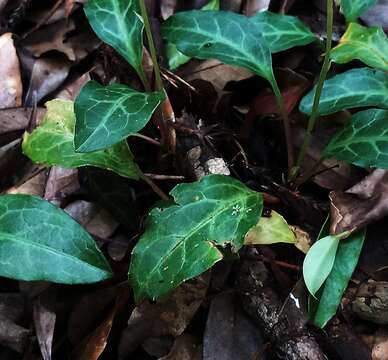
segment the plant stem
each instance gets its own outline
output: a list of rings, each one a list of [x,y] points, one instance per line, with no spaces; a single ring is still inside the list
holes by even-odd
[[[323,63],[315,93],[314,98],[311,115],[308,122],[307,131],[305,135],[304,140],[299,153],[295,166],[295,170],[293,175],[290,181],[294,181],[297,176],[306,154],[310,144],[312,136],[312,132],[314,129],[317,119],[319,115],[318,110],[320,99],[324,83],[331,64],[330,59],[330,53],[332,45],[333,23],[333,0],[327,0],[327,34],[325,55]]]
[[[155,193],[159,195],[162,200],[169,201],[170,199],[170,197],[160,188],[154,183],[152,179],[144,174],[142,174],[142,178],[152,189]]]
[[[289,176],[290,176],[294,163],[294,158],[292,141],[291,130],[290,124],[287,112],[285,107],[284,100],[275,78],[270,83],[273,89],[276,100],[282,117],[285,137],[286,143],[287,152],[288,168],[288,172]]]
[[[155,86],[156,90],[160,91],[164,89],[161,77],[157,56],[155,45],[153,39],[151,28],[147,11],[145,3],[145,0],[139,0],[139,2],[141,13],[144,23],[145,31],[149,48],[150,53],[154,69],[155,79]]]

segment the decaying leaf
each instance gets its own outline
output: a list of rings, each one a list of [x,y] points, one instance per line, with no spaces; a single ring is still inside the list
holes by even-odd
[[[250,229],[245,236],[244,245],[261,245],[279,243],[292,243],[292,244],[296,242],[296,237],[294,233],[290,227],[287,222],[280,214],[273,210],[269,217],[261,217],[257,225]]]
[[[16,107],[21,105],[22,98],[22,87],[21,76],[19,68],[19,62],[11,33],[6,33],[0,36],[0,90],[1,88],[0,97],[0,108]]]
[[[330,193],[331,207],[331,225],[330,232],[333,234],[339,234],[346,231],[354,232],[382,218],[388,214],[388,171],[380,169],[376,169],[371,174],[364,178],[361,182],[344,192],[340,191],[334,191]]]

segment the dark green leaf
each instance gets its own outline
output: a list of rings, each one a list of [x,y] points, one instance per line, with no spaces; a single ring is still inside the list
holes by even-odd
[[[304,260],[303,267],[303,277],[308,290],[314,296],[324,282],[331,271],[333,266],[338,245],[340,240],[337,236],[327,236],[315,242],[308,252]]]
[[[350,23],[346,32],[341,39],[339,44],[331,51],[330,56],[333,61],[342,64],[357,59],[372,67],[388,71],[388,40],[382,28],[373,27],[369,28],[364,27],[356,23]]]
[[[142,79],[145,79],[142,63],[143,37],[143,31],[144,25],[140,13],[138,0],[89,0],[85,6],[85,12],[91,26],[99,38],[110,45],[120,53],[134,68]]]
[[[230,243],[235,251],[243,245],[244,236],[251,227],[257,223],[262,210],[262,195],[251,190],[238,181],[229,177],[220,175],[210,175],[195,183],[178,185],[170,192],[177,203],[166,208],[156,208],[151,211],[146,223],[146,230],[133,251],[129,273],[129,278],[134,290],[136,301],[148,297],[155,299],[168,292],[186,280],[196,276],[207,270],[215,263],[222,259],[222,254],[216,246],[225,246]]]
[[[173,70],[186,63],[190,60],[190,57],[189,57],[185,55],[177,49],[176,45],[175,45],[171,43],[167,43],[166,48],[166,53],[168,60],[169,68]],[[219,0],[211,0],[204,6],[203,6],[201,10],[207,10],[205,11],[214,10],[219,10]]]
[[[39,198],[27,195],[2,195],[0,199],[0,241],[1,245],[0,258],[0,276],[29,281],[36,280],[45,280],[60,283],[73,284],[92,283],[111,278],[111,271],[108,263],[97,247],[95,242],[85,230],[62,210]]]
[[[91,153],[76,153],[73,146],[75,118],[72,101],[63,100],[52,100],[46,104],[47,112],[40,126],[31,133],[25,133],[22,146],[24,154],[36,163],[47,165],[56,165],[68,168],[75,168],[85,166],[93,166],[113,171],[122,176],[134,179],[139,179],[141,172],[133,160],[133,156],[128,147],[127,142],[121,142],[103,151],[98,151]]]
[[[349,236],[349,238],[340,241],[334,263],[333,267],[320,292],[319,301],[311,297],[310,301],[315,302],[315,312],[312,318],[312,322],[318,327],[323,328],[336,312],[341,300],[343,294],[353,273],[359,258],[365,237],[366,231],[362,230]]]
[[[308,44],[316,40],[316,36],[310,31],[306,25],[296,17],[278,14],[267,11],[262,12],[258,12],[255,16],[251,17],[251,21],[260,28],[263,35],[272,53],[283,51],[296,46],[300,46]]]
[[[388,169],[388,110],[370,109],[355,114],[345,128],[333,137],[324,152],[324,156],[328,157],[332,157],[367,168],[374,167]]]
[[[378,0],[341,0],[341,7],[344,14],[346,18],[347,22],[351,22],[356,21],[359,16],[370,7],[376,4]]]
[[[74,143],[76,151],[81,152],[90,152],[107,148],[116,143],[124,139],[132,133],[136,133],[144,127],[150,119],[155,109],[165,97],[164,92],[146,93],[138,92],[124,85],[118,84],[109,85],[105,87],[94,81],[90,81],[82,88],[80,93],[75,102],[76,123]]]
[[[347,71],[330,79],[325,81],[318,109],[319,115],[325,115],[334,113],[346,109],[359,107],[374,106],[388,109],[388,73],[382,71],[365,68],[360,68]],[[315,88],[303,98],[300,107],[300,111],[307,114],[311,114],[313,99],[315,92]]]
[[[204,11],[198,10],[178,13],[170,17],[162,26],[162,34],[169,42],[175,44],[180,51],[188,56],[203,59],[215,58],[227,64],[240,66],[248,69],[265,78],[273,84],[272,60],[270,52],[265,40],[261,34],[261,28],[257,26],[245,16],[234,13],[221,11]]]

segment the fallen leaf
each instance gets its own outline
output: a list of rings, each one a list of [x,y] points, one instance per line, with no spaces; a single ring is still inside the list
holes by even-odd
[[[11,33],[6,33],[0,36],[0,86],[1,90],[0,95],[0,109],[20,106],[22,101],[22,93],[23,89],[21,80],[21,76],[19,66],[19,61],[14,44]]]
[[[11,132],[24,130],[29,124],[31,116],[32,108],[18,107],[19,108],[14,108],[0,109],[0,116],[1,120],[0,125],[0,134]],[[41,118],[44,111],[41,107],[36,110],[38,111],[37,118]]]
[[[242,311],[239,307],[239,302],[236,302],[233,295],[229,294],[220,294],[213,299],[211,304],[204,334],[203,353],[203,360],[216,360],[255,359],[263,350],[264,342],[261,333],[246,315]]]
[[[78,180],[78,169],[68,169],[56,166],[54,166],[50,169],[46,184],[44,194],[44,198],[49,201],[60,204],[61,201],[69,195],[73,193],[81,187]]]
[[[169,354],[159,359],[160,360],[203,360],[202,353],[202,348],[195,337],[189,334],[184,333],[176,339],[171,349]]]
[[[71,13],[75,5],[75,0],[65,0],[65,14],[67,18]]]
[[[377,169],[367,176],[360,182],[351,188],[344,192],[340,191],[334,191],[329,194],[331,204],[330,205],[331,221],[330,234],[339,234],[346,231],[354,232],[382,218],[388,214],[388,170]]]
[[[245,236],[244,245],[262,245],[278,243],[289,243],[294,244],[296,241],[296,237],[293,231],[290,227],[287,222],[280,214],[273,210],[272,210],[270,215],[267,217],[262,216],[259,220],[258,224],[249,230]]]
[[[36,333],[38,340],[42,356],[44,360],[51,360],[53,338],[56,320],[56,314],[41,303],[39,298],[34,301],[33,308],[33,314]]]
[[[312,245],[312,240],[308,232],[304,231],[304,230],[297,226],[290,226],[295,235],[296,239],[295,247],[299,249],[301,251],[306,254]]]
[[[132,313],[128,322],[128,326],[124,331],[121,338],[119,348],[119,356],[126,359],[142,342],[151,337],[158,337],[164,335],[171,335],[176,337],[181,335],[205,298],[210,279],[210,272],[206,272],[200,276],[183,284],[170,294],[161,298],[155,303],[145,301],[135,308]]]
[[[81,200],[77,200],[67,206],[64,210],[74,219],[79,223],[90,233],[98,237],[103,239],[108,238],[112,235],[117,228],[118,224],[107,211],[100,207],[98,204]]]
[[[47,171],[41,169],[36,175],[36,171],[32,171],[32,176],[26,179],[26,181],[7,190],[5,193],[10,194],[27,194],[42,197],[44,193],[46,184],[47,176]]]

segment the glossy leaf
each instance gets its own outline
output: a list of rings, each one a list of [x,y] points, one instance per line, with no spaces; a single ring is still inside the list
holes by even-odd
[[[388,169],[388,110],[370,109],[355,114],[345,128],[334,136],[324,151],[324,156],[329,157],[333,157],[365,168],[374,167]]]
[[[388,109],[388,73],[383,71],[366,68],[360,68],[347,71],[332,78],[325,81],[318,109],[319,115],[328,115],[346,109],[359,107],[374,106]],[[311,114],[313,99],[315,92],[315,88],[302,99],[300,106],[300,111],[307,114]]]
[[[340,240],[337,236],[327,236],[314,243],[305,257],[303,265],[303,277],[308,290],[314,296],[331,272],[334,262],[338,245]]]
[[[350,235],[347,239],[340,241],[337,251],[333,267],[322,288],[319,294],[319,300],[312,298],[309,300],[316,303],[312,306],[316,309],[311,320],[318,327],[323,328],[332,317],[334,316],[341,301],[342,296],[350,280],[358,261],[362,248],[366,233],[365,229]]]
[[[257,223],[262,211],[262,195],[251,190],[239,181],[223,175],[210,175],[203,178],[199,182],[177,185],[171,192],[176,204],[170,206],[166,208],[154,208],[147,219],[145,232],[133,251],[129,273],[129,279],[135,293],[135,297],[137,302],[146,297],[155,299],[168,292],[183,282],[200,274],[222,259],[222,254],[217,246],[232,245],[234,250],[238,250],[243,244],[244,236],[251,227]]]
[[[165,97],[164,92],[146,93],[139,92],[121,84],[114,84],[105,87],[94,81],[89,81],[82,89],[75,102],[76,123],[74,143],[76,151],[81,152],[90,152],[107,148],[129,136],[131,133],[135,133],[142,129],[150,119],[155,109]]]
[[[121,142],[103,151],[98,151],[91,153],[76,153],[73,146],[74,136],[75,115],[72,102],[64,100],[53,100],[46,103],[47,112],[42,122],[31,134],[25,132],[22,147],[24,154],[30,158],[35,163],[46,165],[56,165],[68,168],[75,168],[85,166],[93,166],[105,169],[111,170],[122,176],[134,179],[138,179],[140,175],[140,170],[134,162],[132,153],[130,151],[126,142]]]
[[[244,245],[261,245],[279,243],[296,243],[296,237],[293,231],[290,227],[286,221],[280,214],[275,211],[271,211],[270,217],[261,217],[257,225],[249,230],[245,237]]]
[[[10,278],[29,281],[36,280],[42,280],[68,284],[77,284],[98,282],[111,277],[111,268],[91,237],[82,227],[63,211],[50,203],[39,198],[28,195],[2,195],[0,199],[0,275]]]
[[[170,69],[174,70],[178,68],[180,66],[186,63],[191,59],[190,57],[185,55],[177,49],[176,45],[175,45],[171,43],[167,43],[166,46],[166,53],[168,61],[169,67]],[[219,10],[220,7],[219,0],[210,0],[207,4],[202,7],[201,10],[215,10],[213,11]]]
[[[292,16],[278,14],[267,11],[259,12],[254,16],[250,18],[254,25],[259,27],[272,53],[283,51],[296,46],[300,46],[308,44],[316,40],[316,37],[303,22],[296,17]]]
[[[359,16],[365,11],[369,8],[377,3],[377,0],[341,0],[341,7],[345,17],[346,17],[347,22],[351,22],[356,21]]]
[[[330,56],[333,61],[342,64],[357,59],[372,67],[388,71],[388,40],[382,28],[372,27],[370,28],[364,27],[356,23],[351,23],[337,46],[331,51]]]
[[[271,54],[265,40],[261,34],[261,29],[252,22],[248,21],[247,17],[235,13],[220,11],[206,11],[196,10],[178,13],[170,17],[162,26],[162,33],[166,40],[176,45],[181,52],[188,56],[203,59],[208,59],[215,58],[227,64],[240,66],[248,69],[265,78],[272,83],[273,78]]]
[[[94,31],[100,39],[112,46],[115,49],[132,65],[142,79],[146,78],[145,77],[142,65],[143,37],[143,32],[144,26],[143,21],[140,15],[139,0],[89,0],[84,7],[85,13]]]

